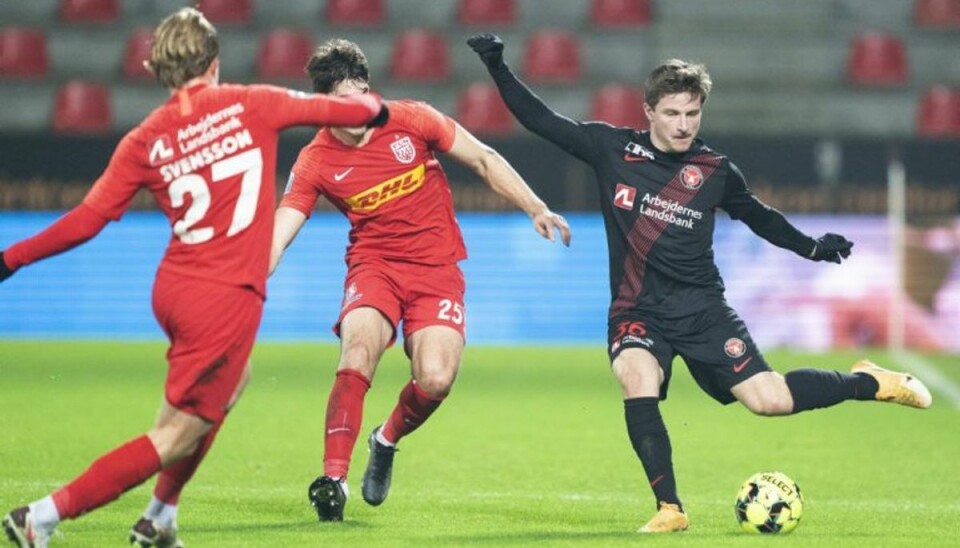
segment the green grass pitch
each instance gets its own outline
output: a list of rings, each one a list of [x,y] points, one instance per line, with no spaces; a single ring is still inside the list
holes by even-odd
[[[455,391],[423,428],[401,443],[390,498],[379,508],[368,507],[359,496],[359,483],[366,461],[365,435],[385,418],[409,372],[400,349],[389,350],[369,394],[350,479],[352,494],[343,524],[319,524],[306,500],[306,486],[321,470],[323,416],[337,355],[332,345],[259,344],[254,353],[255,377],[200,470],[183,495],[179,519],[182,539],[191,547],[553,545],[762,546],[957,546],[960,527],[960,414],[943,396],[926,412],[887,404],[851,402],[834,408],[780,418],[755,417],[738,405],[720,407],[701,392],[678,361],[669,399],[661,406],[672,438],[681,496],[692,519],[689,532],[653,538],[634,533],[654,511],[652,496],[627,439],[620,396],[601,347],[537,348],[468,347]],[[162,395],[164,345],[157,343],[7,342],[0,344],[0,510],[40,497],[80,473],[95,457],[148,429]],[[733,516],[733,499],[741,482],[754,472],[780,469],[799,482],[807,502],[802,522],[795,534],[774,539],[741,533]],[[127,532],[150,496],[151,480],[108,507],[62,525],[54,546],[115,546],[125,544]],[[846,370],[858,355],[835,353],[821,355],[769,352],[767,358],[780,370],[812,365]],[[955,357],[929,357],[948,377],[960,378]]]

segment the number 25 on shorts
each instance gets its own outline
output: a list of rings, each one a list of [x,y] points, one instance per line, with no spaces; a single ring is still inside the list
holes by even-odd
[[[443,299],[439,301],[439,309],[437,317],[438,319],[451,322],[457,325],[463,324],[464,318],[464,308],[459,302],[455,302],[449,299]]]

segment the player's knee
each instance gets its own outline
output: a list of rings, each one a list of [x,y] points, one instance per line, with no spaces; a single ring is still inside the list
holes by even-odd
[[[455,379],[455,371],[436,370],[423,373],[416,379],[418,386],[425,392],[433,396],[446,396],[452,388],[453,383]]]

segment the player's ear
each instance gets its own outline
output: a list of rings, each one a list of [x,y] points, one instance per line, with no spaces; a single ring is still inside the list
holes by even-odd
[[[205,76],[212,78],[215,82],[219,83],[219,57],[215,57],[208,68]]]
[[[650,106],[649,102],[643,101],[643,109],[649,123],[653,121],[654,112],[654,108]]]

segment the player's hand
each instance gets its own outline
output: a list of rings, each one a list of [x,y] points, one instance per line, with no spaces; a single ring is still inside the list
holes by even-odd
[[[389,119],[389,109],[386,103],[384,102],[381,107],[379,114],[372,120],[367,124],[367,127],[380,127],[385,126]]]
[[[477,34],[468,39],[467,43],[480,57],[483,63],[491,70],[497,69],[503,66],[503,58],[502,53],[504,49],[504,43],[498,36],[491,34]]]
[[[12,276],[15,271],[9,268],[6,263],[4,257],[4,253],[0,251],[0,282],[1,282]]]
[[[827,261],[839,264],[850,256],[854,243],[848,240],[841,235],[828,233],[816,240],[816,245],[808,258],[814,261]]]
[[[542,236],[552,242],[555,241],[554,234],[554,229],[560,233],[562,242],[565,246],[569,246],[571,238],[571,232],[566,220],[560,215],[546,209],[545,211],[534,216],[532,220],[536,231]]]

